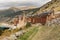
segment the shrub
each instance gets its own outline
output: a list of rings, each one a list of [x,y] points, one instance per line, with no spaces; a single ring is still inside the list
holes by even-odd
[[[25,27],[27,28],[31,26],[31,23],[29,22],[28,21]]]

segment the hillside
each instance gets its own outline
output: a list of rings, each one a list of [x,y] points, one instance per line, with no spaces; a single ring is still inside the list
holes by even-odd
[[[21,40],[60,40],[60,23],[58,24],[58,22],[60,22],[60,18],[59,21],[58,20],[53,20],[53,21],[58,21],[57,23],[52,24],[51,22],[52,26],[50,26],[48,27],[48,26],[41,26],[40,24],[38,27],[39,27],[39,30],[35,34],[33,33],[30,35],[29,33],[28,35],[26,34],[22,36]],[[31,9],[29,10],[29,11],[27,10],[28,11],[27,13],[29,12],[30,14],[34,15],[34,14],[40,14],[41,12],[50,10],[53,6],[56,14],[56,12],[60,12],[60,0],[53,0],[47,3],[41,7],[40,8],[36,8],[34,10],[36,10],[36,11],[30,11],[30,10],[33,10]],[[21,39],[19,38],[19,40]],[[30,32],[28,31],[28,32]],[[30,11],[30,12],[29,11]],[[36,26],[36,25],[35,25]],[[34,31],[33,31],[34,32]],[[34,35],[33,34],[34,34]]]
[[[60,40],[60,26],[49,26],[51,27],[43,26],[39,26],[41,27],[34,37],[30,39],[35,40]]]
[[[32,15],[36,14],[34,15],[39,14],[41,14],[39,13],[45,12],[49,10],[53,7],[54,7],[54,9],[55,13],[60,11],[60,0],[51,0],[51,1],[38,8],[31,9],[23,10],[30,15],[30,14]]]
[[[19,15],[21,15],[22,11],[19,10],[14,8],[8,8],[10,9],[0,11],[0,22],[3,22],[1,21],[5,22],[10,20],[16,16]],[[19,13],[19,11],[20,11],[20,12]]]
[[[21,40],[60,40],[60,19],[58,17],[59,21],[55,19],[55,20],[52,20],[52,22],[51,23],[52,25],[48,27],[48,26],[45,25],[44,26],[39,24],[32,24],[32,26],[31,27],[30,26],[28,26],[29,28],[24,28],[24,30],[25,32],[23,33],[23,35],[20,34],[19,33],[21,33],[21,32],[17,32],[17,31],[20,31],[20,29],[17,29],[16,30],[14,29],[14,30],[6,30],[6,32],[4,31],[5,33],[2,34],[3,35],[3,34],[7,36],[7,38],[6,39],[15,39],[16,40],[15,38],[16,36],[17,40],[20,40],[21,39]],[[19,9],[19,8],[14,8],[14,7],[10,8],[6,10],[2,10],[2,11],[0,11],[0,22],[8,22],[14,19],[13,18],[15,18],[17,15],[22,15],[25,14],[26,16],[32,16],[32,15],[36,15],[42,13],[42,12],[50,10],[51,8],[54,7],[54,10],[55,10],[55,14],[56,12],[60,12],[60,0],[53,0],[49,2],[38,8],[27,8],[27,9],[25,9],[26,7],[22,9]],[[11,38],[9,38],[10,36],[9,35],[11,35],[11,33],[14,33],[13,35],[13,37],[11,36]],[[53,21],[58,21],[59,23],[57,23],[55,22],[55,23],[52,23]],[[17,35],[15,34],[15,32],[17,32]],[[22,23],[20,22],[21,24],[18,25],[21,25]],[[7,35],[7,32],[9,35]],[[32,28],[30,29],[30,28]],[[10,31],[8,32],[8,31]],[[1,37],[1,38],[3,38]],[[27,30],[26,30],[27,29]],[[9,36],[9,37],[8,37]],[[5,38],[5,37],[4,37]],[[1,40],[1,39],[0,39]]]
[[[6,10],[0,11],[0,19],[1,19],[0,22],[1,20],[6,20],[7,18],[10,18],[8,21],[11,20],[11,18],[14,18],[15,16],[17,16],[17,15],[21,15],[25,13],[26,14],[26,16],[32,16],[32,15],[40,14],[41,12],[43,12],[43,11],[47,11],[53,7],[54,7],[55,12],[59,12],[60,11],[60,0],[57,0],[55,1],[55,0],[53,0],[43,5],[43,6],[39,7],[38,9],[37,7],[29,7],[27,8],[27,7],[25,7],[24,8],[22,7],[22,9],[21,8],[14,8],[14,7],[10,8]],[[2,18],[2,19],[1,18]]]

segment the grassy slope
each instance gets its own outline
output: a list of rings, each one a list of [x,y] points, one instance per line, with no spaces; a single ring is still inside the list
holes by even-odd
[[[32,27],[32,28],[28,30],[25,34],[18,38],[17,40],[30,40],[31,37],[30,36],[32,35],[35,36],[32,34],[36,34],[38,30],[38,27]]]
[[[48,27],[43,26],[32,39],[33,40],[60,40],[60,26],[56,26]]]
[[[60,40],[60,26],[53,26],[49,27],[45,26],[40,26],[39,29],[35,27],[26,32],[23,36],[19,37],[18,40]]]

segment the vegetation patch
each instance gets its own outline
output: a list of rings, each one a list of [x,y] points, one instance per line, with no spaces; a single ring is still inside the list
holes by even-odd
[[[28,39],[34,32],[38,31],[38,27],[33,27],[35,28],[31,29],[23,35],[22,36],[17,39],[19,40],[28,40]]]
[[[31,23],[27,22],[26,26],[25,27],[27,28],[31,26]]]

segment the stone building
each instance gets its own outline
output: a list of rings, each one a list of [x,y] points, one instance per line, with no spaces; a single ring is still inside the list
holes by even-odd
[[[43,13],[39,14],[41,15],[36,15],[28,17],[27,20],[29,22],[34,24],[37,23],[42,23],[40,24],[45,25],[47,21],[51,21],[54,17],[54,13],[52,12],[45,12]]]

